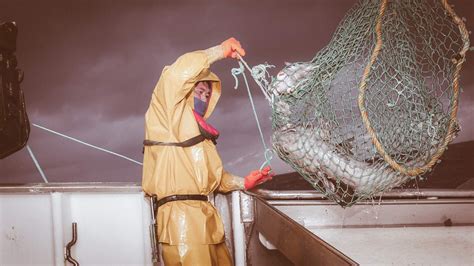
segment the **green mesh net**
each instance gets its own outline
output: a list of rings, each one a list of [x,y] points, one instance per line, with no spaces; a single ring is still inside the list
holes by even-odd
[[[309,62],[288,64],[271,83],[268,92],[273,99],[273,147],[281,158],[288,163],[316,188],[328,197],[343,206],[349,206],[360,200],[371,198],[377,194],[386,191],[428,171],[438,162],[448,143],[455,137],[458,127],[456,121],[459,72],[469,45],[468,35],[463,23],[445,1],[404,0],[390,1],[363,0],[350,10],[337,29],[330,43]]]

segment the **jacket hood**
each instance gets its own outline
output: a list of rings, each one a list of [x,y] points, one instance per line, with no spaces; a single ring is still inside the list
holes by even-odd
[[[209,81],[211,84],[211,95],[208,102],[208,106],[204,115],[203,119],[208,119],[214,110],[221,95],[221,82],[219,78],[212,72],[208,70],[204,70],[200,75],[197,81],[193,84],[188,85],[194,87],[198,82],[205,81]],[[188,95],[186,100],[189,105],[194,107],[194,88],[190,88],[190,94]]]

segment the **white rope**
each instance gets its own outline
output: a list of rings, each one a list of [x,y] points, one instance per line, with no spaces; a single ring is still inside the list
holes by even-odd
[[[29,153],[30,156],[35,164],[36,167],[45,183],[49,183],[47,178],[38,162],[31,149],[29,145],[27,145],[27,149]]]
[[[127,160],[135,163],[139,165],[143,165],[144,164],[140,162],[123,155],[114,152],[88,143],[69,136],[63,134],[47,128],[33,123],[32,125],[36,127],[44,130],[62,137],[79,143],[84,145],[113,155]]]

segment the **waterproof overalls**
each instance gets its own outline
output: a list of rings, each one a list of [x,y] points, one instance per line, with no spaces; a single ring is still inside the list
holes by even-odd
[[[198,81],[211,81],[212,91],[204,118],[208,118],[214,109],[221,93],[221,83],[218,77],[208,69],[215,60],[223,58],[222,48],[217,46],[206,50],[192,52],[181,56],[170,66],[165,67],[153,92],[150,105],[146,113],[145,139],[164,142],[182,142],[201,134],[193,113],[194,98],[193,88]],[[144,152],[142,188],[149,195],[157,195],[159,199],[167,196],[193,194],[209,195],[215,191],[226,192],[243,188],[243,180],[238,177],[224,171],[220,157],[213,142],[208,139],[189,147],[165,146],[146,146]],[[214,206],[207,201],[197,201],[188,200],[168,202],[159,208],[157,216],[159,241],[162,245],[164,265],[232,265],[232,261],[225,243],[223,223]]]

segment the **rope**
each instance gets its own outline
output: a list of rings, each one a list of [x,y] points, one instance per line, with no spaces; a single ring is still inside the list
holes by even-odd
[[[269,75],[266,69],[274,66],[266,64],[261,64],[251,68],[247,64],[239,54],[239,68],[234,68],[230,71],[235,80],[235,84],[234,89],[237,89],[239,84],[238,80],[237,75],[242,75],[244,80],[249,98],[252,108],[253,113],[257,124],[257,126],[264,149],[264,154],[265,162],[261,165],[260,170],[262,170],[266,165],[270,166],[273,158],[273,154],[272,150],[268,148],[266,144],[263,132],[258,117],[252,94],[245,73],[245,67],[248,69],[255,81],[258,85],[262,91],[267,100],[271,102],[271,98],[267,94],[265,89],[261,83],[262,81],[267,87],[269,84],[266,79],[266,75]]]
[[[236,76],[244,72],[244,65],[250,73],[257,84],[261,90],[267,100],[271,103],[273,102],[267,92],[267,89],[270,83],[267,80],[267,76],[270,77],[270,75],[267,70],[267,68],[272,68],[276,66],[270,65],[266,63],[257,65],[251,68],[248,65],[238,53],[239,65],[241,66],[238,68],[232,68],[231,72],[235,80],[235,84],[234,89],[237,89],[239,82]]]
[[[39,163],[33,153],[29,145],[27,145],[27,149],[36,167],[45,183],[49,183],[47,178],[42,169]]]
[[[123,155],[114,152],[88,143],[69,136],[63,134],[47,128],[33,123],[32,125],[36,127],[57,135],[62,137],[79,143],[84,145],[113,155],[127,160],[137,164],[139,165],[143,165],[144,164],[140,162]]]
[[[465,55],[469,47],[469,35],[464,23],[455,13],[446,0],[441,0],[444,7],[458,26],[461,33],[464,44],[459,53],[460,59],[455,61],[456,67],[453,76],[453,96],[452,105],[450,113],[450,119],[448,128],[448,132],[442,144],[437,150],[428,163],[420,167],[408,168],[396,162],[385,150],[379,140],[369,120],[366,108],[364,104],[365,100],[365,93],[367,84],[367,80],[372,67],[382,48],[382,20],[387,4],[387,0],[382,0],[377,18],[376,31],[377,40],[370,59],[364,71],[359,88],[358,104],[362,119],[364,124],[378,152],[391,167],[403,174],[411,176],[417,176],[431,169],[432,167],[442,155],[447,147],[454,137],[456,129],[456,119],[458,107],[459,83],[459,74],[462,64],[465,60]]]

